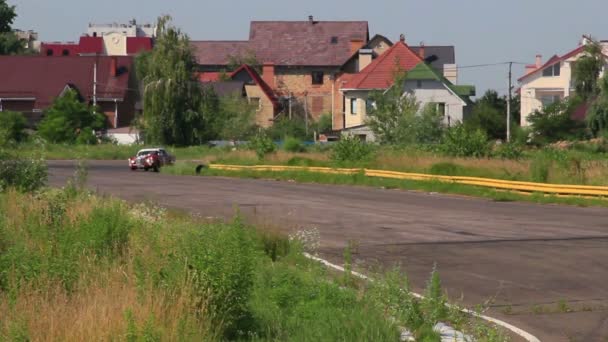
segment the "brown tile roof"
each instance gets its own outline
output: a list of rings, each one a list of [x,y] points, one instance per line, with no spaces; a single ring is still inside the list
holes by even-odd
[[[97,77],[97,98],[123,98],[127,96],[128,88],[129,73],[133,65],[133,57],[81,57],[82,56],[49,58],[45,56],[1,56],[0,61],[0,98],[34,97],[36,101],[35,108],[42,109],[48,107],[57,96],[64,90],[67,85],[76,89],[83,98],[88,101],[93,97],[93,72],[96,58],[98,62]],[[119,75],[115,77],[110,76],[111,58],[116,58]]]
[[[369,38],[368,25],[367,21],[253,21],[251,23],[249,41],[193,41],[192,44],[195,49],[199,64],[204,65],[226,65],[228,55],[235,55],[244,54],[250,51],[254,53],[259,61],[263,63],[273,63],[278,66],[342,66],[351,56],[351,40],[358,40],[366,43]]]

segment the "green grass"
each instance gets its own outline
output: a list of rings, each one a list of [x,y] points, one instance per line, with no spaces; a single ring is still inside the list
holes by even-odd
[[[562,197],[540,194],[525,195],[506,191],[498,191],[493,189],[438,181],[422,181],[389,179],[374,177],[367,177],[361,173],[352,175],[341,175],[302,171],[285,171],[281,172],[244,170],[240,171],[229,171],[204,168],[200,176],[218,176],[242,178],[287,180],[303,183],[312,183],[342,185],[364,186],[389,189],[395,189],[412,190],[433,193],[441,193],[480,197],[502,202],[519,201],[546,204],[560,204],[580,206],[593,206],[608,207],[608,200],[573,197]],[[170,167],[163,168],[160,172],[176,175],[195,175],[196,163],[182,162]]]
[[[74,188],[48,190],[33,194],[22,194],[11,190],[0,196],[0,340],[149,340],[356,341],[399,341],[400,326],[407,326],[422,340],[436,341],[437,335],[429,328],[440,319],[475,334],[464,315],[444,309],[445,298],[436,274],[430,283],[429,298],[420,302],[404,290],[410,288],[398,271],[378,276],[378,282],[345,282],[320,264],[304,257],[302,251],[312,245],[285,237],[271,229],[247,225],[237,217],[230,223],[206,221],[184,212],[176,212],[145,204],[131,205],[122,201],[99,197]]]

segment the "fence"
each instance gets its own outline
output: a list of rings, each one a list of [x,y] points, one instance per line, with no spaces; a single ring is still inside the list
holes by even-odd
[[[217,170],[238,171],[248,170],[251,171],[271,171],[275,172],[294,171],[302,171],[332,174],[338,174],[351,175],[360,173],[368,177],[388,178],[393,179],[425,181],[436,181],[469,185],[507,191],[512,191],[529,194],[534,193],[541,193],[565,196],[579,196],[608,199],[608,186],[602,186],[568,185],[539,183],[518,181],[511,181],[495,179],[473,177],[457,176],[447,176],[380,170],[349,168],[309,167],[293,166],[271,165],[258,165],[252,166],[212,164],[208,168]]]

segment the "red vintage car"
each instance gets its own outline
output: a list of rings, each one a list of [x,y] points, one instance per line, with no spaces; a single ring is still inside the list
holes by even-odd
[[[130,169],[134,171],[138,169],[142,169],[145,171],[152,170],[155,172],[159,171],[160,167],[173,164],[175,161],[175,157],[171,155],[163,148],[151,148],[147,149],[143,149],[139,151],[136,156],[129,158],[129,165]]]

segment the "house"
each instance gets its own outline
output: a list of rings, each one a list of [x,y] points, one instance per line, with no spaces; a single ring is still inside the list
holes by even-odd
[[[123,127],[130,125],[135,115],[135,104],[137,100],[136,82],[134,80],[132,57],[113,57],[103,56],[91,57],[69,56],[61,58],[48,58],[44,56],[0,56],[0,74],[2,78],[0,85],[0,116],[2,111],[18,111],[24,113],[29,123],[33,128],[42,119],[44,112],[52,103],[56,97],[60,96],[68,89],[74,89],[83,101],[90,104],[96,102],[101,111],[105,114],[109,128]],[[93,81],[96,69],[97,82]]]
[[[519,90],[521,99],[521,125],[525,126],[529,125],[528,118],[531,114],[557,101],[567,98],[572,95],[574,91],[573,72],[573,67],[578,59],[586,53],[584,48],[592,41],[584,35],[578,47],[560,56],[555,55],[543,63],[541,55],[537,55],[535,64],[527,65],[525,71],[525,75],[518,79],[520,86]],[[608,41],[601,41],[600,43],[603,48],[603,53],[608,56]],[[605,62],[604,69],[608,66],[608,62]]]
[[[149,24],[143,25],[138,25],[135,20],[131,20],[128,24],[89,24],[87,34],[79,38],[79,42],[45,42],[40,45],[40,55],[51,56],[97,55],[118,56],[122,56],[135,55],[143,51],[150,51],[153,47],[154,39],[156,36],[156,27]]]
[[[444,118],[444,124],[448,126],[456,123],[465,121],[472,111],[473,103],[470,98],[476,95],[475,87],[470,85],[455,85],[435,68],[429,63],[423,62],[418,64],[405,75],[404,91],[415,96],[421,107],[429,105],[433,105],[436,109]]]
[[[318,119],[321,114],[327,113],[341,117],[342,104],[338,78],[343,71],[343,65],[369,41],[368,23],[364,21],[316,21],[311,15],[308,21],[253,21],[250,25],[249,39],[241,41],[192,41],[201,73],[216,73],[226,69],[236,57],[254,57],[262,66],[261,78],[281,103],[285,116],[291,112],[306,115],[312,119]]]
[[[231,73],[226,75],[227,80],[222,81],[219,73],[208,72],[199,74],[199,78],[204,86],[211,86],[218,96],[227,96],[237,94],[244,97],[256,107],[256,124],[261,127],[267,127],[271,126],[275,117],[279,112],[281,107],[276,95],[270,87],[253,67],[245,64],[241,66]]]
[[[420,102],[421,107],[431,104],[437,105],[437,109],[444,114],[446,124],[450,124],[463,121],[471,106],[469,97],[474,95],[474,87],[468,86],[456,86],[450,81],[430,62],[424,60],[422,54],[416,52],[405,43],[405,38],[402,34],[400,40],[375,59],[360,59],[360,65],[363,69],[344,83],[340,89],[344,95],[345,110],[343,131],[348,134],[354,134],[368,141],[374,141],[375,137],[366,125],[367,111],[374,105],[369,98],[372,91],[384,91],[394,85],[395,74],[402,71],[407,72],[405,83],[401,86],[405,92],[413,93]]]

